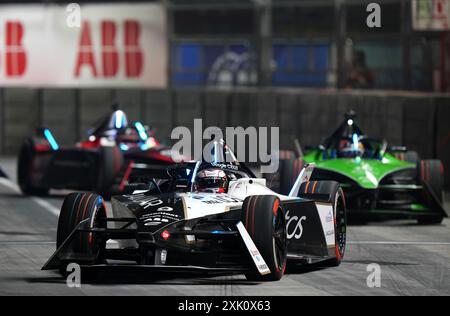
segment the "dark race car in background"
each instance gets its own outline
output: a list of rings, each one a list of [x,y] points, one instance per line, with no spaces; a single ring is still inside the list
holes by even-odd
[[[88,191],[93,191],[101,193],[106,197],[122,192],[130,177],[165,172],[166,168],[174,163],[171,150],[167,147],[161,145],[144,125],[140,121],[129,124],[126,114],[120,110],[114,110],[113,112],[102,118],[88,131],[88,138],[71,147],[61,147],[49,129],[39,129],[36,135],[26,140],[21,148],[18,160],[18,182],[23,193],[29,195],[47,195],[50,189],[64,189]]]
[[[233,156],[227,148],[217,144],[215,153],[213,162],[200,161],[182,164],[168,168],[165,179],[153,179],[147,184],[130,184],[129,194],[112,197],[112,212],[108,212],[101,196],[91,193],[75,193],[67,197],[61,210],[58,227],[57,251],[44,266],[43,270],[59,270],[65,274],[67,265],[76,263],[92,271],[122,267],[148,269],[155,272],[164,271],[202,272],[216,274],[245,274],[248,279],[258,281],[275,281],[281,279],[285,271],[287,261],[306,264],[324,262],[329,266],[338,266],[343,259],[346,245],[346,210],[342,190],[337,182],[327,181],[318,183],[316,193],[303,193],[313,169],[310,165],[300,171],[290,196],[280,195],[266,187],[266,179],[257,179],[244,164],[223,158]]]
[[[349,217],[354,221],[361,223],[374,219],[416,219],[422,224],[437,224],[442,222],[443,218],[448,217],[443,205],[443,166],[440,160],[421,160],[416,152],[410,151],[403,147],[389,147],[386,141],[372,138],[364,134],[358,125],[355,112],[346,114],[346,119],[332,135],[323,144],[303,155],[301,148],[297,142],[298,156],[291,152],[282,152],[279,172],[276,176],[275,186],[278,192],[286,194],[296,172],[304,163],[315,164],[315,170],[312,176],[313,181],[333,180],[340,183],[345,192]],[[304,189],[308,192],[314,192],[314,186],[310,186]]]

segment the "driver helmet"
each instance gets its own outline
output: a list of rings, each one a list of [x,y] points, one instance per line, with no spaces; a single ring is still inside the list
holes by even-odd
[[[225,172],[221,169],[206,169],[197,173],[195,187],[196,191],[200,192],[215,193],[227,193],[228,191],[229,180]]]
[[[343,140],[340,142],[339,149],[339,158],[352,158],[359,155],[363,155],[365,150],[364,146],[362,142],[358,142],[358,148],[355,148],[355,144],[352,141],[348,140]]]

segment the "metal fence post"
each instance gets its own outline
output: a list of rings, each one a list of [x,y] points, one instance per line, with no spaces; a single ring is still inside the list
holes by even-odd
[[[402,0],[401,5],[401,37],[403,55],[403,89],[407,90],[411,89],[412,85],[411,78],[411,35],[412,27],[410,23],[411,8],[410,1]]]
[[[337,47],[336,52],[337,50],[337,88],[344,88],[346,84],[346,67],[345,63],[346,59],[345,57],[346,53],[347,22],[347,13],[346,9],[345,0],[335,0],[335,14],[336,32],[335,39]]]
[[[255,0],[256,6],[256,10],[255,8],[258,23],[257,27],[258,34],[258,38],[257,40],[260,54],[258,63],[259,83],[260,86],[270,86],[272,82],[272,63],[273,59],[272,46],[272,0],[259,0],[257,3]]]

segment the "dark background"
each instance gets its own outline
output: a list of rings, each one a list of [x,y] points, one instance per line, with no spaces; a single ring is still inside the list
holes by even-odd
[[[118,89],[56,89],[0,88],[0,154],[15,154],[24,138],[30,135],[37,126],[50,127],[61,144],[71,144],[84,135],[86,128],[109,109],[113,102],[119,102],[133,119],[140,119],[155,128],[159,138],[168,141],[172,128],[179,125],[192,127],[194,118],[204,118],[204,125],[233,126],[280,126],[283,148],[292,147],[291,135],[299,137],[303,145],[317,145],[336,128],[347,109],[357,110],[361,124],[368,134],[385,138],[393,145],[405,145],[419,152],[423,158],[438,158],[443,160],[446,167],[446,178],[450,180],[450,98],[448,94],[449,73],[442,63],[448,53],[450,40],[446,32],[415,32],[411,26],[411,2],[407,0],[378,0],[382,7],[382,29],[369,29],[366,25],[366,5],[373,1],[295,0],[273,0],[271,6],[260,5],[258,1],[236,0],[171,0],[162,2],[167,6],[169,21],[170,64],[169,69],[170,87],[164,90]],[[352,54],[356,51],[364,53],[368,67],[374,75],[374,86],[360,90],[348,88],[347,80]],[[229,80],[213,80],[213,66],[219,57],[227,53],[247,56],[239,66],[239,74],[233,74]],[[0,1],[0,3],[68,3],[72,1]],[[122,1],[76,1],[109,3]]]

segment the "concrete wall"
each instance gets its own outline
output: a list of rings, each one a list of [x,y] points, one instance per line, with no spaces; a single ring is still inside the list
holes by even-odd
[[[229,126],[280,126],[282,148],[292,148],[292,136],[299,137],[303,145],[317,145],[337,127],[349,109],[357,110],[359,123],[369,135],[387,139],[391,145],[407,145],[411,150],[416,150],[425,158],[440,158],[446,163],[446,179],[450,179],[450,96],[443,96],[396,93],[390,94],[378,92],[345,92],[289,89],[279,90],[267,89],[263,91],[248,89],[231,91],[209,90],[177,90],[173,91],[90,89],[82,90],[60,89],[39,90],[25,89],[2,89],[0,93],[0,149],[2,154],[15,154],[21,143],[38,126],[50,127],[61,144],[70,145],[85,134],[86,130],[102,115],[110,109],[112,103],[119,102],[132,120],[140,119],[154,128],[157,136],[166,142],[170,142],[170,133],[175,126],[184,126],[192,128],[194,119],[203,118],[205,126],[218,126],[222,128]]]

